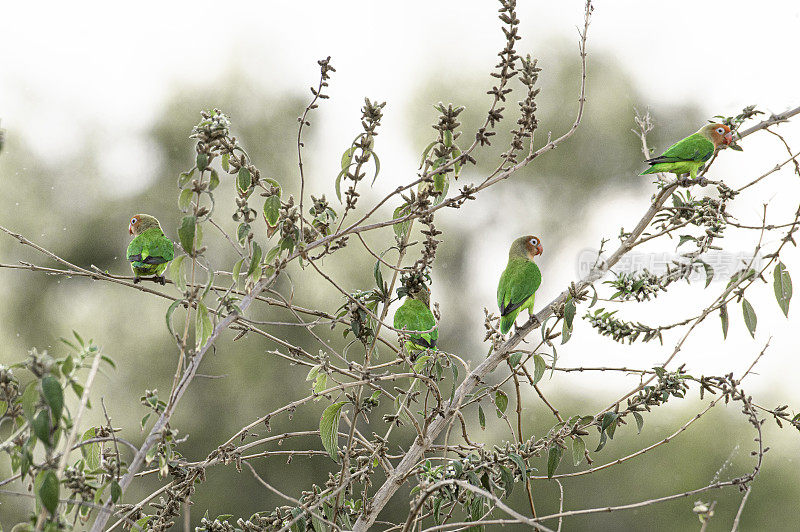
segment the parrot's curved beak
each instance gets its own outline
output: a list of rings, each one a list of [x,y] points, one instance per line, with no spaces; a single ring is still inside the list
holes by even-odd
[[[723,141],[725,145],[729,145],[732,143],[733,139],[733,137],[732,132],[728,132],[723,138]]]
[[[133,229],[131,225],[129,225],[129,234],[132,235],[133,235]]]
[[[537,248],[537,254],[540,255],[543,253],[543,246],[540,244]]]

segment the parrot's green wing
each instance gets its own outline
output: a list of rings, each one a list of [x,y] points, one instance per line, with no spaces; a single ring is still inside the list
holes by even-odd
[[[497,291],[497,301],[501,316],[505,316],[521,308],[537,290],[541,283],[541,272],[534,262],[523,259],[515,259],[509,261],[508,265],[501,276]]]
[[[648,164],[668,163],[685,161],[704,162],[709,160],[712,156],[715,149],[714,144],[700,133],[696,133],[685,138],[668,148],[663,154],[658,157],[647,160]]]
[[[127,253],[127,257],[130,262],[151,265],[163,264],[171,261],[174,257],[174,247],[172,241],[167,238],[160,229],[155,227],[145,231],[132,240],[128,247]]]
[[[400,308],[395,312],[394,321],[394,329],[405,329],[409,331],[431,331],[425,333],[409,335],[413,342],[424,348],[434,348],[439,337],[435,319],[429,308],[421,301],[408,298]]]

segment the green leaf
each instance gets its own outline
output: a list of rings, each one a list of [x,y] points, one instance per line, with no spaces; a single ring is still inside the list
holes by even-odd
[[[792,295],[792,284],[789,272],[788,271],[783,263],[779,262],[775,267],[773,274],[774,276],[774,291],[776,299],[785,316],[788,317],[789,305]]]
[[[47,470],[40,473],[41,479],[37,492],[37,496],[42,505],[46,508],[51,515],[55,515],[59,500],[59,494],[60,488],[58,479],[54,471],[50,470]]]
[[[585,443],[582,438],[578,437],[574,437],[572,444],[572,452],[573,462],[575,466],[578,466],[584,458],[585,448]]]
[[[564,320],[568,328],[571,330],[573,326],[573,322],[576,312],[576,305],[574,300],[571,297],[566,303],[564,309]]]
[[[238,190],[242,193],[246,192],[250,187],[252,183],[251,172],[245,167],[241,167],[237,175],[237,186]]]
[[[528,472],[527,466],[522,458],[519,454],[512,452],[508,454],[509,457],[519,469],[521,474],[523,477],[527,476],[527,470]]]
[[[548,452],[547,475],[548,479],[552,477],[556,470],[562,458],[563,450],[559,445],[553,444],[550,448]]]
[[[188,215],[183,217],[181,224],[178,229],[178,234],[181,245],[186,252],[191,255],[194,251],[195,227],[196,218],[192,215]]]
[[[598,446],[594,451],[595,453],[600,451],[605,445],[607,441],[607,436],[605,432],[601,432]]]
[[[443,134],[443,142],[444,146],[448,148],[452,147],[453,143],[453,132],[450,130],[445,130]]]
[[[261,261],[262,255],[262,251],[260,247],[257,243],[253,242],[253,251],[250,264],[247,272],[247,276],[254,275],[260,268]]]
[[[99,442],[95,442],[93,443],[81,446],[81,453],[84,459],[86,465],[89,471],[94,471],[100,467],[101,459],[101,446]],[[96,434],[95,428],[89,428],[83,435],[80,442],[84,442],[94,438]]]
[[[219,185],[220,181],[218,174],[216,170],[212,169],[210,174],[210,178],[209,182],[208,191],[213,191]],[[224,156],[223,157],[223,161],[225,161]]]
[[[500,465],[501,480],[505,491],[506,498],[510,497],[512,493],[514,485],[514,477],[510,470],[506,466]]]
[[[233,268],[232,271],[232,278],[234,282],[238,283],[240,273],[242,265],[246,258],[242,258],[235,263]]]
[[[184,261],[188,255],[181,255],[171,262],[169,269],[170,271],[170,278],[173,282],[182,292],[186,290],[186,285],[183,277],[181,274],[181,268]]]
[[[197,167],[201,172],[207,168],[209,160],[208,154],[204,153],[198,153],[196,159],[196,163]]]
[[[305,380],[310,381],[315,380],[322,366],[320,365],[315,365],[308,372]]]
[[[187,183],[188,184],[192,177],[194,173],[194,169],[190,170],[192,171],[181,173],[179,177],[178,184],[179,188],[185,187]]]
[[[115,503],[119,500],[122,495],[122,491],[121,487],[116,480],[112,480],[110,487],[110,493],[112,502]]]
[[[433,177],[433,186],[434,190],[442,195],[444,191],[446,182],[447,182],[447,177],[445,173],[436,173]]]
[[[634,417],[637,424],[638,433],[640,434],[642,430],[644,422],[642,415],[638,412],[634,411],[632,413]]]
[[[486,426],[486,423],[485,414],[481,406],[479,404],[478,409],[479,423],[482,430],[485,430]]]
[[[375,173],[371,184],[374,185],[380,171],[380,161],[377,155],[373,150],[371,153],[370,151],[375,167]]]
[[[563,321],[562,328],[562,333],[561,337],[562,339],[561,343],[562,345],[566,343],[570,340],[572,332],[570,327],[568,326],[566,321]]]
[[[65,376],[69,376],[72,372],[74,368],[74,358],[70,355],[66,355],[61,365],[61,371]]]
[[[280,198],[276,195],[271,195],[266,198],[263,209],[263,211],[266,223],[271,227],[276,226],[279,218],[281,205]]]
[[[237,228],[237,239],[239,243],[243,245],[251,227],[248,223],[241,223]]]
[[[522,354],[521,352],[515,352],[509,356],[508,361],[509,365],[513,368],[514,368],[519,364],[521,360]]]
[[[53,415],[53,419],[56,424],[60,418],[64,403],[64,398],[62,386],[57,379],[48,375],[43,378],[41,382],[43,398],[50,408]]]
[[[325,524],[320,518],[315,515],[312,515],[312,526],[315,532],[327,532],[329,528]]]
[[[537,384],[543,376],[546,369],[546,365],[544,359],[540,355],[536,354],[533,357],[534,362],[533,385]]]
[[[167,326],[171,336],[175,337],[175,334],[172,325],[171,319],[172,315],[177,307],[183,303],[183,300],[177,300],[172,303],[169,307],[166,313],[165,317]]]
[[[754,333],[757,325],[757,317],[753,308],[751,304],[746,299],[742,299],[742,308],[744,319],[746,326],[752,337],[754,337]]]
[[[424,355],[424,356],[419,357],[414,363],[413,367],[415,372],[420,373],[425,366],[426,364],[432,357],[428,355]]]
[[[231,154],[227,153],[222,155],[221,160],[221,165],[222,169],[226,172],[228,172],[230,168],[229,159],[230,161],[230,155]]]
[[[290,513],[292,520],[296,519],[290,528],[290,532],[305,532],[306,528],[306,520],[303,514],[303,510],[300,508],[294,508]]]
[[[136,521],[135,526],[137,529],[142,531],[147,529],[147,525],[150,520],[155,516],[151,515],[148,515]]]
[[[36,437],[48,447],[51,447],[50,436],[50,419],[49,412],[45,409],[43,409],[35,416],[31,422],[32,429]]]
[[[495,394],[495,402],[497,409],[496,413],[498,418],[502,418],[507,408],[508,404],[508,396],[503,391],[498,389]]]
[[[395,234],[398,238],[402,238],[409,230],[411,223],[410,219],[406,221],[394,224],[393,227]],[[409,206],[404,204],[394,210],[393,219],[397,219],[406,216],[409,212]]]
[[[426,147],[422,154],[420,165],[420,168],[422,168],[426,160],[431,149],[438,144],[438,141],[433,141]]]
[[[341,204],[342,201],[341,198],[341,181],[342,177],[346,174],[346,169],[342,169],[344,170],[340,171],[336,178],[335,183],[335,189],[337,197]]]
[[[723,338],[726,339],[728,330],[729,322],[729,318],[726,304],[723,304],[720,308],[720,315],[722,327],[723,334]]]
[[[40,397],[36,382],[35,381],[28,384],[22,396],[21,402],[23,411],[30,421],[35,413],[35,409]]]
[[[601,419],[600,431],[607,432],[607,429],[613,425],[616,420],[618,416],[615,412],[606,412]],[[611,434],[608,435],[611,436]]]
[[[182,212],[188,212],[194,192],[190,187],[181,191],[178,202],[180,208]]]
[[[351,163],[353,155],[356,149],[355,147],[351,147],[346,149],[343,154],[341,160],[341,170],[347,170]]]
[[[204,345],[213,332],[213,326],[209,316],[208,310],[205,304],[199,300],[196,317],[196,330],[195,332],[197,347]]]
[[[329,454],[333,460],[338,462],[337,444],[338,440],[338,430],[340,418],[340,414],[342,407],[348,402],[344,401],[340,401],[329,406],[325,409],[321,417],[319,428],[323,446]]]
[[[706,282],[705,287],[707,288],[710,284],[712,281],[714,277],[714,268],[705,262],[702,262],[706,275]]]
[[[383,280],[382,273],[380,269],[380,261],[376,261],[374,268],[374,276],[378,288],[383,288],[384,283]]]

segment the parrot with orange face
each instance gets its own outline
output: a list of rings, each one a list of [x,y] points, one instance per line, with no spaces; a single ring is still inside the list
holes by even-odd
[[[692,180],[696,179],[698,170],[709,160],[720,146],[732,144],[733,138],[731,130],[728,126],[718,123],[709,123],[695,133],[670,146],[662,155],[645,161],[652,166],[639,175],[667,172],[679,175],[689,173]]]
[[[532,316],[535,294],[541,283],[541,273],[534,261],[535,257],[542,254],[543,248],[539,238],[531,235],[527,235],[516,239],[511,246],[507,265],[501,276],[497,290],[497,301],[501,316],[500,325],[500,331],[504,334],[510,330],[520,312],[525,308]]]
[[[142,277],[154,276],[154,281],[164,285],[166,280],[162,275],[168,264],[174,257],[174,246],[171,240],[166,237],[157,219],[145,214],[137,214],[131,218],[129,225],[129,234],[134,236],[127,249],[127,256],[134,274],[134,283],[139,283]]]

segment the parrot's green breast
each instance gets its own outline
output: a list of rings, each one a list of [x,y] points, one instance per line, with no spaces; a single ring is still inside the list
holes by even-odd
[[[526,259],[510,259],[500,279],[497,291],[497,301],[501,317],[500,329],[503,334],[509,331],[521,310],[526,309],[532,314],[533,305],[535,298],[535,293],[541,283],[541,272],[535,263]]]

